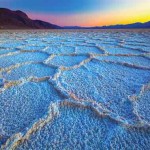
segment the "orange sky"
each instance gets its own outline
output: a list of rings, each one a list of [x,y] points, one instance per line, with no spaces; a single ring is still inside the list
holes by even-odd
[[[127,7],[116,7],[115,9],[111,9],[106,11],[100,11],[85,13],[67,14],[68,15],[64,14],[60,15],[60,14],[51,14],[29,12],[29,16],[34,19],[41,19],[56,24],[63,26],[101,26],[106,25],[123,24],[127,24],[137,22],[145,22],[150,21],[150,0],[130,0],[133,2],[132,5],[128,5]]]
[[[30,18],[35,19],[39,19],[45,21],[62,26],[102,26],[106,25],[125,24],[133,23],[138,22],[145,22],[150,21],[150,0],[46,0],[48,1],[40,0],[0,0],[0,7],[7,8],[14,10],[20,10],[26,12],[29,16]]]

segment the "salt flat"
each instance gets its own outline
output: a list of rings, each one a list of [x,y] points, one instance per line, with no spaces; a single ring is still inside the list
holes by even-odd
[[[21,30],[0,31],[0,145],[2,150],[11,149],[26,150],[30,149],[34,150],[53,149],[59,150],[66,149],[82,150],[105,149],[129,149],[134,149],[138,150],[149,149],[150,145],[150,65],[150,30]]]

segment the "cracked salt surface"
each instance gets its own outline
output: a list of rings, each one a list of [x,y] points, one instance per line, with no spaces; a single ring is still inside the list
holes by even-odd
[[[150,30],[111,30],[107,31],[103,30],[79,30],[74,31],[70,30],[41,30],[27,31],[0,31],[0,145],[2,150],[19,149],[24,150],[33,149],[37,149],[41,150],[46,149],[112,149],[148,149],[150,146],[150,114],[149,110],[150,102],[150,44],[148,39],[150,39]]]

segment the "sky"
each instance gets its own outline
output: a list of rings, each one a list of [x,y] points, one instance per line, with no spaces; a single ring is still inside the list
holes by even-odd
[[[94,26],[114,25],[117,24],[127,24],[137,22],[145,22],[150,21],[150,0],[0,0],[0,8],[8,8],[14,10],[21,10],[27,13],[30,18],[34,19],[38,19],[62,26],[87,26],[85,27]]]

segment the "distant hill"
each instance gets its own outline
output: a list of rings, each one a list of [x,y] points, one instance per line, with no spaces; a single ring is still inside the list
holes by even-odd
[[[143,29],[150,28],[150,20],[149,22],[143,23],[137,23],[122,25],[117,25],[103,26],[91,27],[87,27],[73,26],[67,26],[63,28],[68,29]]]
[[[28,17],[25,13],[19,10],[15,11],[10,10],[5,8],[0,8],[0,29],[60,29],[61,27],[50,23],[39,20],[33,20]]]

